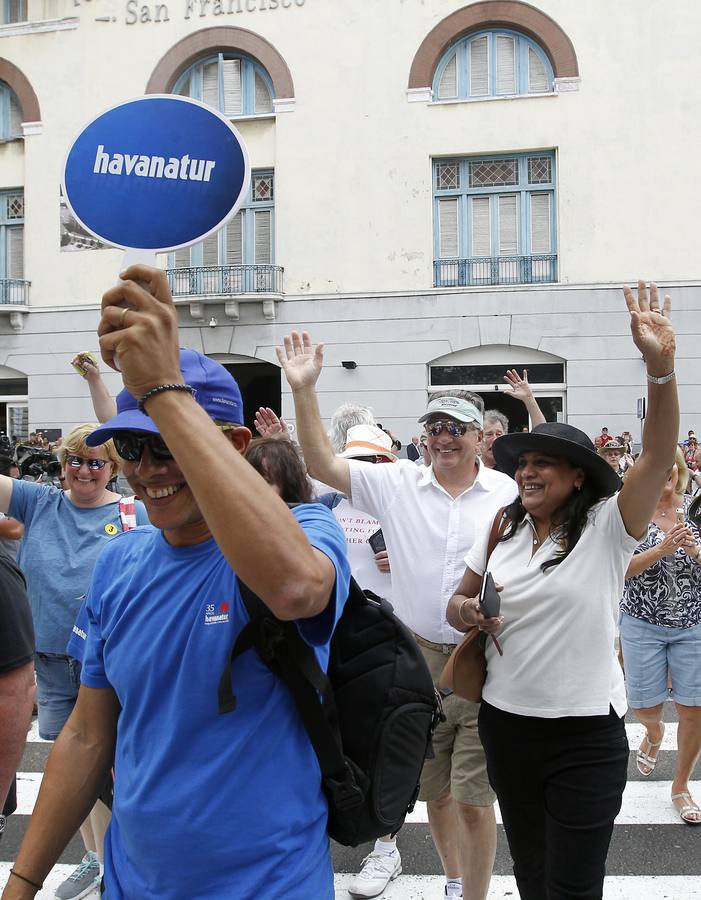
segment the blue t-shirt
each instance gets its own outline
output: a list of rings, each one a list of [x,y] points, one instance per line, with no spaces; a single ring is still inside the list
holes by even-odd
[[[332,900],[334,893],[327,830],[327,805],[321,789],[318,762],[286,686],[263,665],[254,651],[245,652],[233,665],[233,685],[238,709],[222,716],[218,711],[218,683],[236,637],[248,618],[234,574],[214,540],[187,547],[170,547],[160,531],[137,529],[112,541],[98,560],[86,604],[89,624],[81,680],[90,688],[113,687],[121,705],[116,748],[113,816],[105,841],[105,881],[108,900],[228,900],[280,900]],[[315,650],[324,668],[328,660],[328,644],[347,597],[349,577],[343,533],[329,511],[313,503],[293,509],[311,544],[327,555],[336,568],[336,586],[328,608],[316,618],[298,621],[299,632]]]
[[[7,514],[22,523],[25,529],[16,561],[26,576],[28,594],[33,616],[37,652],[66,655],[66,645],[83,598],[88,588],[95,562],[104,545],[123,530],[118,501],[92,508],[78,507],[69,500],[63,490],[47,484],[13,480],[11,502]],[[147,524],[149,519],[141,501],[135,501],[137,524]]]

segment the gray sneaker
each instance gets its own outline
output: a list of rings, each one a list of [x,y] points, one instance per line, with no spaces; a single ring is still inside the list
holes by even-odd
[[[87,851],[81,862],[71,875],[57,888],[54,896],[59,900],[78,900],[85,897],[100,884],[100,864],[96,853],[92,851]]]

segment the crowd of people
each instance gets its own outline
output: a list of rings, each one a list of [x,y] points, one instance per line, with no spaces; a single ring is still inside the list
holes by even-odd
[[[466,634],[480,633],[487,667],[480,701],[443,691],[442,714],[421,774],[419,798],[426,802],[431,833],[445,875],[444,898],[486,900],[496,851],[495,799],[499,802],[520,896],[526,900],[601,899],[608,847],[625,786],[629,756],[624,720],[628,705],[646,729],[635,760],[642,777],[653,773],[662,741],[664,702],[673,699],[679,716],[677,759],[670,800],[683,823],[701,824],[689,783],[701,749],[701,540],[694,482],[700,461],[694,432],[680,445],[670,298],[660,299],[655,285],[625,291],[633,341],[646,363],[648,392],[642,447],[603,428],[594,441],[574,426],[545,420],[524,372],[506,371],[506,390],[524,404],[532,430],[510,431],[507,418],[469,390],[440,390],[416,416],[422,431],[403,446],[366,406],[345,402],[324,426],[315,389],[323,370],[323,347],[297,331],[286,336],[277,354],[294,403],[296,432],[269,407],[257,410],[255,440],[243,422],[243,402],[236,382],[223,367],[195,351],[178,349],[176,312],[163,273],[137,265],[104,295],[99,333],[102,358],[111,366],[118,354],[124,388],[115,400],[107,392],[94,356],[77,356],[99,421],[77,426],[58,446],[59,485],[0,474],[0,510],[16,523],[17,563],[1,557],[14,587],[11,601],[0,595],[0,717],[10,696],[14,726],[0,762],[0,798],[12,812],[12,783],[30,716],[35,670],[39,734],[54,743],[31,822],[2,897],[6,900],[33,898],[72,835],[80,828],[87,855],[55,895],[61,900],[76,900],[100,885],[107,900],[266,898],[330,900],[334,895],[325,803],[317,758],[286,685],[253,651],[231,661],[234,714],[221,715],[220,676],[248,616],[241,585],[254,592],[279,620],[292,622],[324,669],[352,576],[362,588],[389,600],[416,642],[435,684]],[[353,897],[378,897],[402,871],[401,832],[377,837],[348,888]],[[497,585],[501,609],[487,618],[478,597],[488,573]]]

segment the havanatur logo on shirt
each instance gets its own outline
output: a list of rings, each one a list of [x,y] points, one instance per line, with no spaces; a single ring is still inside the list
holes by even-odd
[[[205,607],[204,624],[207,625],[227,623],[229,620],[229,603],[225,601],[222,601],[217,608],[217,604],[207,604]]]

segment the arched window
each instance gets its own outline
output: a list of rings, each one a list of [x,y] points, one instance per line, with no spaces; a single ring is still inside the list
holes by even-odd
[[[11,140],[22,137],[22,130],[21,126],[22,112],[19,102],[13,90],[4,82],[0,81],[0,141]]]
[[[176,82],[172,92],[199,100],[217,109],[224,115],[231,118],[273,113],[273,102],[274,94],[272,81],[264,68],[249,57],[233,53],[220,53],[198,62],[187,69]]]
[[[436,70],[433,86],[433,97],[438,100],[454,100],[548,93],[553,91],[553,70],[546,53],[532,40],[519,32],[493,29],[469,35],[451,46],[442,57]]]

